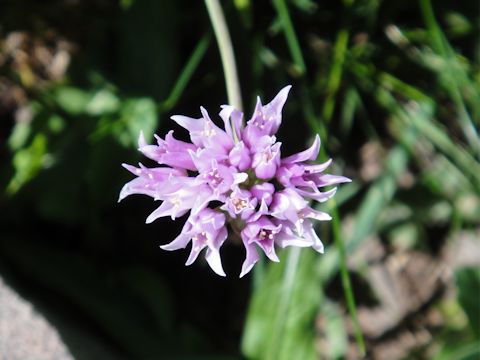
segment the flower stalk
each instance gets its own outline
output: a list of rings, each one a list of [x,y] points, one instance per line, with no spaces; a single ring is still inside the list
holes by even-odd
[[[205,2],[218,45],[223,67],[229,104],[242,112],[242,101],[240,88],[237,70],[233,48],[230,36],[223,12],[218,0],[205,0]],[[234,133],[235,138],[238,135]]]

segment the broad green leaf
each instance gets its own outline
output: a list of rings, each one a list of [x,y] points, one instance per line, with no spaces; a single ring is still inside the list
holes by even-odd
[[[139,135],[142,130],[146,137],[147,138],[151,138],[157,126],[157,114],[156,105],[154,101],[148,98],[141,98],[137,99],[130,99],[125,101],[121,112],[122,122],[125,126],[118,135],[119,136],[118,140],[125,146],[134,146],[136,147]]]
[[[10,150],[15,151],[23,147],[26,143],[31,133],[31,122],[16,122],[14,126],[11,134],[8,140],[8,143]]]
[[[56,88],[53,94],[54,99],[61,108],[68,113],[73,115],[77,115],[81,114],[85,112],[87,106],[92,98],[92,94],[88,92],[72,86],[61,86]]]
[[[52,114],[48,119],[47,122],[47,126],[49,131],[53,134],[58,134],[65,130],[66,126],[65,120],[60,116],[56,114]]]
[[[15,171],[14,175],[7,188],[7,192],[12,194],[16,192],[24,185],[36,176],[39,171],[46,165],[47,157],[47,137],[42,133],[37,133],[28,147],[17,151],[13,156],[12,160]]]
[[[242,351],[249,359],[275,359],[286,360],[296,358],[316,360],[314,319],[318,309],[322,295],[312,269],[317,253],[310,249],[301,250],[297,248],[293,248],[280,252],[280,263],[273,263],[268,266],[265,276],[255,289],[248,312],[242,343]]]
[[[95,116],[102,115],[115,112],[120,108],[120,100],[115,94],[110,91],[106,89],[101,89],[93,94],[92,98],[90,100],[86,105],[85,112],[90,115]]]

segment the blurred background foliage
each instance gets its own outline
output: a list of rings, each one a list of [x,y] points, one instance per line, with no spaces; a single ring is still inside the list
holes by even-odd
[[[0,5],[0,275],[50,320],[75,358],[198,359],[355,359],[361,356],[355,340],[355,322],[362,329],[368,359],[474,359],[480,357],[480,137],[480,80],[479,3],[474,1],[414,1],[392,2],[373,0],[315,2],[308,0],[260,2],[237,0],[222,2],[235,48],[247,115],[252,109],[257,94],[267,101],[286,83],[294,86],[284,112],[284,124],[279,135],[284,155],[302,149],[316,132],[322,136],[323,157],[330,156],[336,161],[332,172],[345,174],[355,181],[340,188],[335,201],[323,207],[335,215],[335,221],[317,228],[328,249],[323,257],[307,249],[283,251],[280,264],[259,263],[253,276],[240,280],[236,277],[245,253],[234,245],[225,245],[222,253],[228,277],[219,278],[200,262],[186,269],[184,252],[167,253],[157,248],[178,234],[183,224],[164,219],[147,226],[143,221],[155,205],[148,199],[134,196],[117,205],[119,189],[131,176],[119,165],[139,161],[136,144],[139,131],[163,135],[172,127],[171,114],[198,115],[201,104],[213,114],[226,99],[220,59],[203,2],[139,0],[46,0],[4,0]],[[356,299],[357,321],[351,319],[342,286],[351,289]],[[346,266],[352,281],[344,278]]]

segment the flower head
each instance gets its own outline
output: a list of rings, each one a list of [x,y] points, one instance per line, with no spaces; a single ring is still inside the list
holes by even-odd
[[[120,191],[120,200],[132,194],[145,194],[162,203],[147,219],[147,224],[165,215],[175,219],[189,213],[188,218],[180,234],[170,243],[161,247],[166,250],[175,250],[184,248],[191,243],[191,250],[186,265],[192,264],[204,249],[207,263],[218,275],[225,276],[219,250],[230,234],[239,236],[246,250],[246,258],[243,264],[240,277],[248,273],[259,259],[258,249],[273,261],[279,261],[275,249],[289,246],[310,247],[323,254],[323,244],[316,234],[311,220],[330,221],[330,216],[311,207],[310,201],[324,202],[335,194],[336,188],[320,192],[320,188],[351,181],[347,178],[323,173],[332,161],[321,164],[310,163],[317,158],[320,147],[320,139],[317,135],[310,149],[281,159],[281,143],[277,141],[275,135],[281,125],[283,108],[291,87],[287,86],[269,103],[263,106],[259,98],[253,115],[244,127],[242,112],[229,105],[223,105],[219,115],[224,123],[224,131],[214,123],[205,109],[201,108],[202,117],[197,119],[178,115],[171,118],[190,133],[191,143],[175,139],[171,130],[164,139],[156,136],[157,145],[148,145],[142,133],[139,138],[139,150],[147,157],[157,162],[161,166],[148,168],[141,164],[139,168],[124,164],[125,168],[137,176],[127,184]]]

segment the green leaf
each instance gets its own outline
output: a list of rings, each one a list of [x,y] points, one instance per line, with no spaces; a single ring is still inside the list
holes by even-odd
[[[14,126],[11,134],[8,140],[8,143],[10,150],[14,151],[19,149],[23,147],[26,143],[31,133],[31,122],[16,122]]]
[[[37,133],[33,139],[29,147],[20,150],[15,153],[12,160],[15,171],[14,175],[7,187],[7,192],[11,194],[15,193],[24,185],[36,176],[36,175],[45,164],[47,149],[47,137],[42,133]]]
[[[317,254],[311,249],[303,251],[297,247],[280,252],[280,263],[269,264],[266,275],[256,288],[252,296],[242,341],[242,351],[248,358],[257,359],[316,359],[314,319],[320,304],[322,294],[312,270]]]
[[[68,113],[73,115],[77,115],[81,114],[85,112],[87,106],[92,99],[92,95],[88,92],[72,86],[61,86],[56,88],[53,94],[54,98],[56,102],[62,109]]]
[[[456,270],[455,277],[458,287],[458,298],[460,303],[468,317],[470,325],[478,341],[480,341],[480,304],[479,300],[480,288],[480,268],[462,268],[464,269]]]
[[[120,143],[125,146],[136,146],[140,132],[143,131],[147,139],[151,138],[157,126],[157,111],[155,102],[149,98],[140,98],[138,99],[130,99],[125,101],[121,112],[123,128],[118,134]]]
[[[56,114],[52,114],[48,119],[47,121],[47,125],[50,132],[54,134],[58,134],[65,130],[66,124],[64,119],[60,116]]]
[[[96,92],[95,92],[90,100],[86,105],[85,112],[90,115],[95,116],[102,115],[115,112],[120,108],[120,101],[118,97],[110,91],[105,89],[102,89]]]
[[[118,111],[120,107],[120,100],[112,91],[105,89],[101,89],[97,91],[87,91],[71,86],[60,86],[54,90],[53,96],[58,105],[65,111],[73,115],[77,115],[86,114],[92,116],[97,116],[112,113]]]
[[[447,25],[448,23],[450,33],[456,36],[461,36],[467,34],[473,30],[473,26],[469,21],[467,17],[460,13],[452,11],[447,14],[445,18]]]

